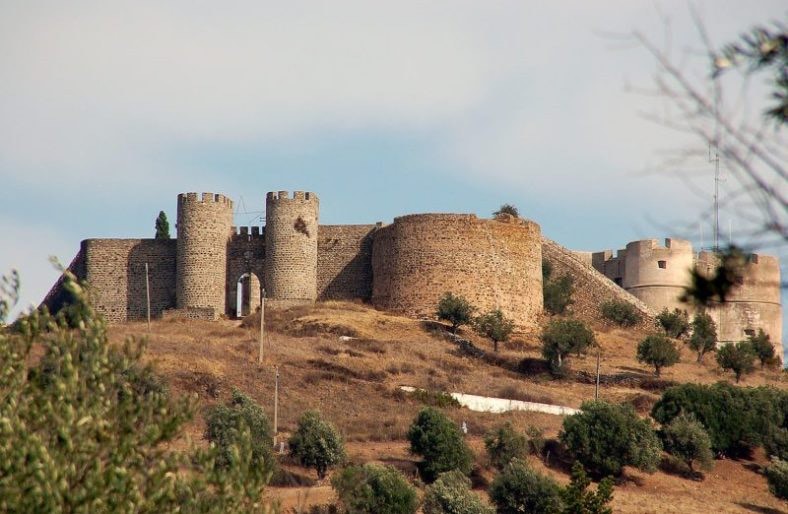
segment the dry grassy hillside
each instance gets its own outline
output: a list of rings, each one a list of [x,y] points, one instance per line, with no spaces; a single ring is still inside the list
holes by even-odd
[[[403,436],[422,404],[398,391],[398,385],[410,385],[426,389],[470,393],[579,407],[583,401],[593,398],[596,355],[573,359],[572,366],[580,374],[556,381],[543,368],[537,334],[519,334],[497,354],[491,353],[491,344],[467,331],[463,334],[488,353],[481,357],[469,356],[442,334],[442,328],[433,322],[414,320],[382,313],[359,304],[328,302],[313,306],[266,311],[265,364],[257,365],[257,332],[236,321],[202,322],[153,322],[146,358],[152,361],[176,394],[196,394],[201,408],[227,399],[234,386],[256,399],[272,417],[275,365],[280,369],[279,435],[286,436],[304,410],[317,408],[340,428],[347,440],[350,458],[356,461],[378,460],[391,464],[412,475],[415,469]],[[703,483],[660,472],[650,475],[632,471],[627,474],[628,480],[615,489],[615,512],[786,512],[786,507],[770,494],[758,468],[766,459],[758,452],[751,461],[719,461]],[[690,351],[684,351],[683,362],[664,371],[660,380],[655,380],[650,369],[634,361],[635,346],[643,332],[596,328],[601,348],[602,399],[631,403],[645,415],[662,390],[673,383],[689,381],[709,383],[730,378],[716,369],[712,358],[699,367]],[[485,466],[481,436],[492,427],[509,420],[522,430],[531,424],[543,428],[549,438],[557,435],[562,417],[524,412],[501,414],[474,413],[465,409],[448,409],[448,414],[459,423],[466,420],[479,465],[473,481],[481,491],[493,475]],[[293,485],[270,487],[268,494],[281,499],[286,507],[329,501],[332,493],[328,484],[314,484],[311,473],[286,464]],[[145,323],[115,325],[109,334],[113,341],[148,334]],[[744,385],[770,384],[787,387],[778,371],[759,371],[745,379]],[[201,441],[204,425],[200,416],[189,427],[192,440]],[[550,468],[546,470],[562,481],[569,480],[565,470]],[[545,469],[544,465],[532,458],[533,465]]]

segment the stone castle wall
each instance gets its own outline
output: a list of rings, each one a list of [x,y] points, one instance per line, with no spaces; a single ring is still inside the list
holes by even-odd
[[[146,315],[146,293],[145,264],[148,263],[151,309],[151,317],[158,317],[166,309],[172,308],[175,304],[176,268],[176,240],[136,239],[89,239],[82,242],[85,265],[85,273],[84,278],[89,284],[94,307],[110,322],[121,322],[144,319]]]
[[[178,308],[195,307],[213,308],[217,316],[226,313],[227,243],[231,236],[233,213],[232,200],[222,195],[207,193],[187,193],[178,195],[177,228],[178,232],[177,245],[177,272],[176,295]]]
[[[542,313],[542,291],[540,227],[534,222],[512,218],[501,221],[480,219],[473,215],[443,214],[421,214],[395,218],[394,223],[378,230],[374,236],[372,261],[373,275],[372,304],[379,308],[411,315],[432,317],[440,297],[448,291],[463,296],[482,311],[499,309],[521,327],[534,326]]]
[[[319,300],[334,299],[353,299],[370,300],[372,292],[372,245],[376,225],[320,225],[318,233],[317,275],[317,294]]]
[[[260,300],[260,286],[263,280],[265,255],[264,232],[258,225],[250,227],[233,227],[231,239],[227,246],[227,263],[226,284],[227,298],[226,302],[228,315],[233,316],[237,313],[237,295],[239,280],[243,275],[251,273],[255,278],[249,282],[244,282],[245,302],[249,304],[253,310],[259,306]]]
[[[318,218],[319,198],[313,193],[296,191],[291,199],[287,191],[268,193],[266,199],[266,218],[265,241],[266,252],[264,268],[264,282],[267,296],[277,301],[290,302],[309,302],[317,299]]]
[[[631,242],[626,245],[623,286],[627,291],[651,307],[654,311],[659,312],[666,308],[672,312],[675,308],[686,309],[686,305],[679,299],[690,279],[694,263],[694,253],[690,241],[667,238],[663,247],[654,239]]]

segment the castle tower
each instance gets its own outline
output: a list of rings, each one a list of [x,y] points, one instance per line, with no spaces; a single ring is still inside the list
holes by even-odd
[[[213,308],[213,318],[226,314],[226,303],[227,243],[232,234],[233,206],[231,199],[219,194],[204,193],[200,196],[196,193],[178,194],[177,225],[177,253],[176,298],[178,308]]]
[[[291,199],[286,191],[268,192],[266,199],[266,207],[264,285],[267,297],[273,300],[297,303],[304,302],[314,302],[317,298],[317,263],[319,199],[315,193],[296,191]]]
[[[694,264],[693,248],[690,241],[667,238],[664,247],[659,245],[655,239],[630,242],[626,247],[624,266],[623,287],[658,313],[665,308],[671,311],[675,308],[687,309],[686,304],[682,303],[679,298],[690,281],[690,274]]]
[[[742,275],[743,279],[739,286],[734,288],[724,304],[716,306],[709,311],[717,326],[718,340],[722,342],[735,342],[743,340],[752,334],[756,334],[759,328],[769,335],[777,354],[782,356],[782,315],[780,302],[781,284],[779,261],[778,257],[753,254],[749,256]],[[697,265],[699,272],[711,275],[719,262],[716,253],[703,251],[699,255]]]

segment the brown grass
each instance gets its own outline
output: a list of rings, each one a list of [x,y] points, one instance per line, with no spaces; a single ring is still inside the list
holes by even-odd
[[[490,342],[465,329],[461,335],[486,352],[483,358],[469,356],[439,333],[437,325],[395,316],[354,303],[330,302],[279,310],[266,308],[266,336],[263,365],[257,365],[258,337],[256,320],[207,322],[191,321],[154,322],[145,357],[154,363],[175,394],[195,394],[201,408],[227,399],[235,387],[252,396],[272,416],[275,365],[280,371],[279,433],[286,438],[305,409],[318,409],[338,426],[349,443],[350,458],[359,462],[377,460],[408,469],[414,465],[404,440],[407,429],[423,403],[398,393],[398,385],[409,385],[429,390],[470,393],[579,407],[582,402],[593,398],[595,384],[582,376],[593,376],[597,356],[571,357],[571,367],[578,374],[557,381],[546,371],[534,334],[518,334],[516,343],[501,345],[501,352],[494,353]],[[633,480],[616,488],[615,512],[777,512],[782,506],[768,493],[764,478],[750,469],[766,463],[761,454],[753,462],[717,461],[717,468],[700,483],[660,472],[650,476],[632,472]],[[635,347],[643,332],[609,329],[596,332],[600,346],[602,375],[611,378],[602,382],[600,394],[604,400],[631,403],[642,415],[647,413],[665,382],[713,382],[728,378],[710,362],[699,366],[687,350],[681,363],[666,369],[658,382],[650,369],[634,361]],[[483,453],[481,435],[507,420],[522,431],[530,424],[544,429],[546,438],[557,436],[562,419],[556,416],[524,412],[500,414],[475,413],[464,409],[447,409],[447,414],[458,424],[465,421],[481,464]],[[267,494],[281,498],[284,506],[332,502],[333,494],[326,482],[307,489],[308,482],[294,478],[294,482],[270,488]],[[787,387],[780,371],[758,371],[744,380],[744,385],[772,384]],[[146,335],[145,323],[132,323],[111,327],[110,338],[118,343],[131,335]],[[200,439],[205,425],[199,415],[188,429],[191,438]],[[289,474],[312,477],[307,471],[288,464]],[[545,469],[562,481],[569,480],[564,471]],[[339,338],[352,332],[354,339]]]

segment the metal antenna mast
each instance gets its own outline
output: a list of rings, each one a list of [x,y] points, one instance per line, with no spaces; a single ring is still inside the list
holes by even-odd
[[[712,147],[710,143],[709,148],[709,162],[715,164],[714,187],[714,250],[719,252],[719,236],[720,232],[719,227],[719,193],[720,171],[720,162],[719,153],[717,148],[715,145],[713,156],[712,155]]]

